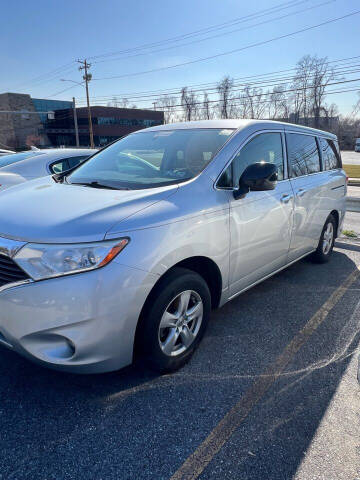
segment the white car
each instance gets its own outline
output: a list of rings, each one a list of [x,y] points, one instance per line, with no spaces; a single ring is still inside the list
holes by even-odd
[[[360,138],[358,138],[356,139],[355,148],[355,152],[360,152]]]
[[[14,185],[19,184],[37,178],[53,174],[57,174],[70,169],[77,165],[83,160],[95,153],[97,149],[45,149],[43,150],[33,150],[7,155],[0,157],[0,192]]]
[[[1,149],[0,150],[0,157],[4,156],[5,155],[15,154],[15,152],[9,150]]]

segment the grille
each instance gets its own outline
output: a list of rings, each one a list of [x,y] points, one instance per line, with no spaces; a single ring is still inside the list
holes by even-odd
[[[29,279],[30,278],[11,258],[4,255],[0,254],[0,287],[5,285],[9,283],[17,282]]]

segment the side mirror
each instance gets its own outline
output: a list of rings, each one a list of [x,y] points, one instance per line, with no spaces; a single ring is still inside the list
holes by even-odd
[[[260,162],[249,165],[241,176],[239,182],[239,189],[234,191],[234,199],[242,198],[250,191],[260,191],[273,190],[275,187],[278,179],[277,168],[275,164],[263,162]]]

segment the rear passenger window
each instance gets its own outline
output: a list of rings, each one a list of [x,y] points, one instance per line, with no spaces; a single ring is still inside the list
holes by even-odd
[[[338,168],[341,168],[341,161],[336,147],[332,141],[328,139],[320,138],[320,142],[322,154],[323,166],[323,170],[330,170]]]
[[[320,171],[320,159],[317,144],[315,137],[309,135],[295,134],[286,134],[288,155],[291,172],[291,176],[294,177],[315,173]]]
[[[238,185],[239,178],[246,168],[248,166],[257,162],[265,162],[274,163],[278,169],[278,180],[283,180],[284,176],[283,154],[281,133],[263,133],[258,135],[248,142],[239,152],[235,157],[232,163],[233,167],[233,174],[235,182],[235,185]]]

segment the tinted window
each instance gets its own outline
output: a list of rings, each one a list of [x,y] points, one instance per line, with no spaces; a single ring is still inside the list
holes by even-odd
[[[69,168],[72,168],[76,166],[84,160],[88,158],[90,156],[74,156],[76,157],[71,157],[66,160],[68,160]]]
[[[78,156],[66,158],[54,163],[49,167],[51,172],[57,174],[70,169],[76,166],[84,160],[88,158],[89,156],[85,155],[87,156]]]
[[[233,161],[233,173],[236,185],[237,185],[240,177],[246,168],[251,164],[259,162],[265,162],[274,163],[278,168],[278,179],[281,180],[284,178],[283,155],[281,133],[264,133],[256,136],[245,145],[235,157]]]
[[[53,173],[58,174],[63,172],[64,171],[69,170],[69,164],[67,159],[63,159],[55,163],[53,163],[50,167],[50,171]]]
[[[71,183],[87,183],[95,181],[116,188],[128,188],[133,189],[148,188],[176,183],[191,179],[200,173],[207,165],[233,132],[229,129],[178,129],[172,130],[170,126],[168,130],[162,130],[136,133],[127,136],[98,153],[68,176],[67,181]]]
[[[331,140],[320,138],[320,143],[322,152],[323,168],[325,170],[329,170],[339,168],[341,168],[341,163],[339,155],[335,145]]]
[[[223,172],[219,179],[217,183],[217,187],[222,188],[233,188],[234,186],[232,170],[232,162]]]
[[[320,161],[318,149],[315,137],[309,135],[293,134],[286,134],[288,155],[291,172],[291,176],[295,177],[318,172],[320,171]]]
[[[22,152],[17,154],[13,154],[2,156],[0,159],[0,168],[3,167],[7,166],[12,164],[26,159],[32,157],[43,154],[40,152],[28,151],[26,152]]]

